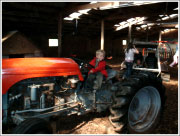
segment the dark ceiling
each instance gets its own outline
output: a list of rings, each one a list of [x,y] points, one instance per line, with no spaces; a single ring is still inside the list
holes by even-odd
[[[93,5],[88,2],[2,2],[2,33],[4,34],[12,30],[16,30],[20,31],[24,33],[32,33],[36,34],[45,33],[51,33],[58,34],[58,19],[59,13],[62,13],[64,17],[84,7],[97,7],[97,9],[93,9],[88,12],[90,14],[80,16],[80,19],[71,21],[67,21],[63,20],[62,35],[76,33],[84,35],[84,34],[89,35],[100,35],[101,29],[101,20],[104,19],[105,33],[113,33],[116,35],[120,35],[127,34],[128,30],[127,28],[123,29],[119,31],[114,31],[114,25],[133,17],[144,17],[142,16],[148,17],[145,22],[162,23],[162,25],[156,25],[150,30],[152,34],[159,31],[161,29],[167,28],[171,28],[178,23],[178,18],[158,22],[156,21],[159,17],[160,14],[168,14],[166,15],[174,14],[178,14],[178,10],[172,10],[178,7],[178,2],[163,2],[138,6],[131,5],[132,2],[123,2],[129,6],[119,8],[104,10],[98,10],[98,4],[105,4],[105,2],[99,3]],[[139,32],[135,30],[135,28],[133,25],[133,34],[139,34]]]

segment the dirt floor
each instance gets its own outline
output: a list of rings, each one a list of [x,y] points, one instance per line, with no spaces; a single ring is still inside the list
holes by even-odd
[[[65,119],[59,119],[57,128],[54,128],[56,132],[54,133],[63,134],[117,134],[117,133],[113,131],[113,128],[109,122],[108,118],[109,114],[108,110],[107,112],[101,113],[91,113],[81,116],[77,116],[75,115]],[[166,96],[167,96],[163,114],[161,119],[157,127],[153,130],[152,134],[177,134],[178,132],[178,69],[176,68],[172,68],[170,69],[171,73],[171,81],[167,82],[162,81],[166,88]],[[111,66],[115,68],[113,69],[119,70],[120,65],[116,64],[112,64]]]

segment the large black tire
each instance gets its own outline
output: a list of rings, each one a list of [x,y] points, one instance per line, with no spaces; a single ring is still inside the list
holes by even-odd
[[[37,118],[30,118],[32,119],[27,119],[22,122],[18,125],[16,126],[12,132],[12,134],[52,134],[53,132],[51,127],[49,123],[43,119]]]
[[[109,120],[111,124],[113,125],[114,129],[116,132],[121,132],[121,133],[151,133],[155,126],[156,126],[162,110],[165,101],[165,87],[162,85],[162,80],[156,76],[154,73],[150,73],[150,72],[139,72],[139,73],[136,73],[126,80],[125,81],[121,82],[117,85],[119,89],[118,90],[113,96],[113,103],[112,106],[110,108],[111,115],[109,116]],[[141,100],[141,98],[138,99],[136,99],[136,97],[135,96],[138,96],[137,98],[142,95],[144,97],[142,94],[145,94],[145,97],[147,97],[149,99],[150,102],[148,102],[146,101],[146,104],[149,104],[149,109],[147,109],[147,112],[148,114],[142,111],[142,114],[140,113],[139,115],[142,115],[144,120],[143,121],[147,118],[153,121],[152,122],[150,121],[141,125],[140,127],[137,127],[132,125],[133,123],[132,122],[134,121],[134,124],[135,124],[135,121],[133,119],[131,119],[133,117],[130,115],[134,113],[132,111],[136,111],[136,108],[138,109],[138,108],[141,109],[138,107],[139,105],[142,106],[145,110],[146,106],[143,107],[142,105],[145,105],[143,104],[143,99]],[[141,116],[136,116],[139,117],[138,119],[140,120],[140,118]],[[142,101],[140,104],[137,102]],[[152,104],[153,101],[157,101]],[[151,113],[155,113],[153,115],[151,115]],[[151,96],[148,96],[149,95],[149,92]],[[135,105],[132,104],[136,103]],[[155,105],[155,108],[154,108],[154,105]],[[149,117],[149,116],[152,116],[152,117]],[[148,112],[150,112],[149,114]],[[138,122],[137,120],[136,122]],[[141,111],[139,110],[141,112]]]

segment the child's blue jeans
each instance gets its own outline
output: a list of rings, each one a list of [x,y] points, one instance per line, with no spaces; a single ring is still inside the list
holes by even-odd
[[[130,77],[130,76],[132,72],[133,62],[125,62],[126,68],[126,70],[124,76],[126,78]]]

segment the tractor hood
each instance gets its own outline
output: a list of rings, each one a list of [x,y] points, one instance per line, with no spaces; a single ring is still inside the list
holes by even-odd
[[[2,93],[5,94],[10,87],[16,83],[22,80],[29,78],[41,77],[56,76],[60,76],[77,75],[79,78],[79,80],[83,81],[83,78],[78,65],[76,62],[71,59],[67,58],[13,58],[9,59],[2,59]]]

